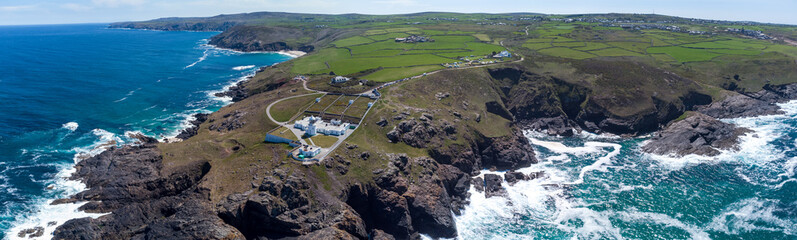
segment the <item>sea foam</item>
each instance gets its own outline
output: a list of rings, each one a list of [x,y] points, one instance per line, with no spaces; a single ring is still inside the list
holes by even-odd
[[[79,126],[79,124],[75,122],[69,122],[62,125],[62,128],[66,129],[70,131],[75,131]]]

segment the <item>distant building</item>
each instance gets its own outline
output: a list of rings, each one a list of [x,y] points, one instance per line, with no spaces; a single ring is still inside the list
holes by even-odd
[[[350,80],[350,78],[345,77],[341,76],[337,76],[331,79],[331,83],[341,83],[346,82]]]
[[[493,56],[495,58],[506,58],[504,57],[508,58],[512,56],[510,52],[506,51],[503,51]]]

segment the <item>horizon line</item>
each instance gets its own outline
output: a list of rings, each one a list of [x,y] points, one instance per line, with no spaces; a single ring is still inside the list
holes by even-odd
[[[297,14],[320,15],[327,15],[331,16],[340,15],[354,15],[377,16],[395,16],[402,15],[442,13],[463,14],[479,14],[502,15],[521,14],[547,16],[554,16],[559,15],[563,16],[576,15],[600,15],[617,14],[640,15],[654,15],[687,19],[692,19],[716,21],[736,22],[743,23],[752,23],[772,25],[780,25],[797,26],[797,23],[785,23],[769,22],[749,20],[731,20],[715,19],[695,17],[688,17],[658,13],[602,12],[580,13],[550,13],[528,12],[496,12],[492,13],[488,12],[462,12],[440,11],[428,11],[401,13],[380,14],[362,13],[351,12],[349,13],[322,13],[275,11],[253,11],[255,12],[222,13],[210,16],[170,16],[139,20],[126,20],[103,22],[74,22],[52,23],[32,23],[10,24],[0,24],[0,27],[11,26],[37,26],[60,25],[102,24],[107,24],[127,22],[143,22],[161,19],[176,18],[208,18],[220,16],[259,13],[276,13]]]

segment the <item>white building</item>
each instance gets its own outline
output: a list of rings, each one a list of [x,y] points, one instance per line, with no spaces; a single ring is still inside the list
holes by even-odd
[[[305,131],[305,135],[312,136],[319,134],[338,136],[344,135],[346,133],[346,129],[349,127],[349,123],[344,123],[340,120],[333,120],[330,122],[325,122],[320,119],[316,117],[310,116],[300,120],[298,120],[294,123],[294,127],[301,130]]]
[[[331,79],[331,83],[342,83],[347,81],[351,79],[346,77],[341,76],[337,76]]]
[[[310,146],[306,145],[299,148],[299,153],[305,157],[306,158],[314,157],[319,154],[320,154],[321,148],[316,146]]]

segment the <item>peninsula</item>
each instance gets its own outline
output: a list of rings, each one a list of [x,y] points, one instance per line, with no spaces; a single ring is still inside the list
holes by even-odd
[[[737,138],[748,131],[716,119],[779,113],[776,103],[797,99],[797,26],[691,19],[659,15],[618,14],[549,15],[526,13],[497,14],[423,13],[399,15],[334,15],[261,12],[200,18],[167,18],[141,22],[112,23],[109,27],[177,31],[223,31],[209,40],[210,45],[241,51],[302,51],[308,54],[273,66],[263,67],[256,75],[223,93],[236,101],[212,114],[198,116],[194,127],[181,134],[182,141],[168,142],[142,136],[139,144],[112,149],[80,162],[72,178],[85,182],[89,189],[61,202],[86,201],[81,210],[109,215],[69,220],[55,231],[55,239],[419,239],[421,234],[434,238],[452,238],[459,234],[453,219],[469,201],[471,186],[489,197],[502,195],[502,183],[545,177],[545,172],[526,174],[512,171],[539,162],[524,130],[567,136],[588,132],[631,137],[653,134],[644,151],[660,154],[717,154],[720,150],[737,148]],[[479,173],[484,169],[507,171],[502,175]]]

